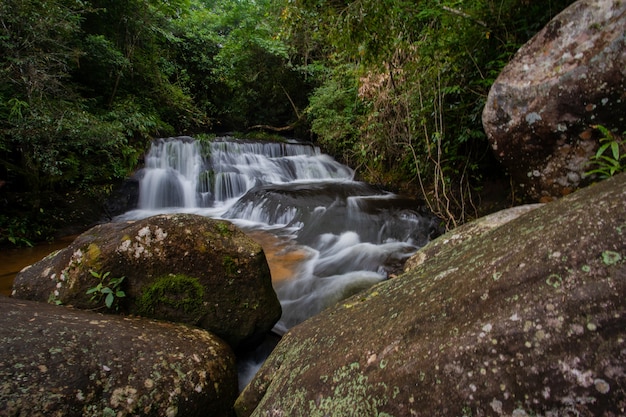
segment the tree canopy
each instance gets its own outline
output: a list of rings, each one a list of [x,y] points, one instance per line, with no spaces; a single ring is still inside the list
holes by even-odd
[[[4,209],[0,217],[0,242],[33,240],[48,235],[47,195],[74,192],[103,195],[136,168],[148,143],[153,137],[202,132],[273,130],[316,141],[327,151],[356,168],[361,178],[395,188],[420,189],[435,211],[454,223],[465,220],[473,191],[494,167],[479,118],[490,84],[515,51],[571,0],[550,0],[547,4],[525,0],[479,0],[472,2],[445,0],[4,0],[0,5],[0,195]]]

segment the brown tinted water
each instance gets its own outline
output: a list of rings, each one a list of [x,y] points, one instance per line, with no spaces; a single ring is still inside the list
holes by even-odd
[[[278,237],[270,233],[262,231],[247,232],[249,237],[261,245],[265,255],[271,272],[272,282],[275,284],[287,280],[292,279],[297,272],[303,262],[308,261],[311,255],[288,239]]]
[[[25,267],[34,263],[42,259],[46,256],[55,251],[66,247],[76,238],[72,236],[58,240],[52,243],[41,244],[28,248],[6,248],[0,249],[0,295],[10,295],[14,279],[18,272]]]

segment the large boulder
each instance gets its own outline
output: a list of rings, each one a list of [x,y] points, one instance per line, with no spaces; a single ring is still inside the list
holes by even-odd
[[[438,255],[443,250],[448,250],[457,245],[463,243],[480,236],[492,229],[499,227],[534,209],[541,207],[543,204],[528,204],[500,210],[455,228],[452,232],[439,237],[429,242],[407,260],[404,265],[404,271],[407,272],[425,262],[430,258]]]
[[[230,347],[218,338],[203,330],[180,324],[94,313],[36,302],[0,297],[0,416],[78,416],[173,416],[227,417],[231,415],[233,403],[237,394],[237,378],[234,355]]]
[[[238,416],[442,416],[614,416],[626,414],[626,206],[626,173],[530,211],[504,225],[443,250],[408,272],[343,301],[289,331],[235,403]]]
[[[15,278],[12,295],[17,298],[35,300],[73,306],[77,308],[127,313],[195,325],[219,335],[234,348],[244,347],[262,338],[280,318],[281,306],[271,284],[270,270],[261,247],[231,223],[188,214],[174,214],[157,216],[134,222],[109,223],[96,226],[81,235],[68,247],[21,271]],[[102,283],[101,290],[88,295],[90,289],[97,288]],[[123,297],[116,297],[117,290],[124,291]],[[105,288],[112,290],[114,294],[107,295]],[[115,280],[125,277],[118,285]],[[108,295],[110,308],[106,305]]]
[[[569,193],[587,182],[582,175],[591,169],[587,163],[598,148],[601,132],[592,126],[599,124],[620,134],[626,130],[626,100],[624,94],[626,90],[626,2],[610,0],[579,0],[559,14],[542,30],[518,51],[493,84],[483,112],[483,125],[495,153],[517,184],[523,187],[527,196],[535,201],[548,201]]]

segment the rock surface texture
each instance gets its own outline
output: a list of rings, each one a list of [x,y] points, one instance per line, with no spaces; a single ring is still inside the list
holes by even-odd
[[[626,173],[587,188],[533,210],[497,228],[441,251],[401,276],[379,284],[289,330],[235,404],[238,416],[497,416],[617,416],[626,414],[626,209]]]
[[[234,353],[223,341],[203,330],[184,325],[137,318],[105,315],[37,302],[0,297],[0,416],[81,416],[166,416],[170,417],[181,416],[223,417],[231,415],[233,402],[237,394],[237,380]]]
[[[215,333],[236,349],[263,337],[281,316],[281,306],[272,287],[269,268],[261,247],[232,224],[195,215],[173,214],[157,216],[135,222],[111,223],[96,226],[78,237],[70,246],[21,271],[15,278],[12,295],[17,298],[51,302],[83,309],[99,309],[104,312],[115,312],[116,308],[121,312],[195,325]],[[91,273],[102,277],[109,273],[102,281],[104,286],[109,286],[111,278],[125,277],[119,287],[125,292],[125,297],[116,298],[110,309],[105,308],[106,296],[93,298],[87,291],[100,283],[101,279]]]
[[[584,184],[583,174],[591,169],[586,163],[596,151],[601,134],[591,126],[599,124],[620,134],[626,130],[626,37],[626,2],[615,0],[579,0],[558,15],[519,51],[498,77],[492,87],[483,112],[483,125],[495,153],[519,186],[523,187],[527,196],[536,201],[546,201],[566,195]]]
[[[443,250],[449,250],[454,246],[468,241],[473,238],[481,236],[488,231],[503,225],[530,211],[542,206],[542,204],[528,204],[498,211],[457,227],[451,232],[432,241],[423,247],[404,263],[404,271],[407,272],[427,261],[428,259],[438,255]]]

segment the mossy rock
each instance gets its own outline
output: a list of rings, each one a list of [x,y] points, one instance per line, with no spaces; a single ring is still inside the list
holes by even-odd
[[[127,316],[107,315],[43,303],[0,296],[0,416],[63,416],[67,417],[136,416],[164,416],[231,417],[233,403],[237,394],[237,374],[234,352],[224,341],[204,330],[181,324]]]
[[[114,313],[106,308],[103,301],[95,304],[86,292],[100,282],[91,273],[107,274],[111,277],[126,277],[121,288],[126,294],[114,304],[120,313],[140,314],[145,316],[197,325],[220,336],[235,348],[256,343],[270,330],[280,317],[281,307],[271,282],[270,272],[262,247],[229,222],[188,214],[169,214],[156,216],[138,221],[98,225],[79,236],[69,247],[25,269],[16,276],[13,288],[13,297],[49,302]],[[148,302],[146,293],[156,297],[155,302]]]

